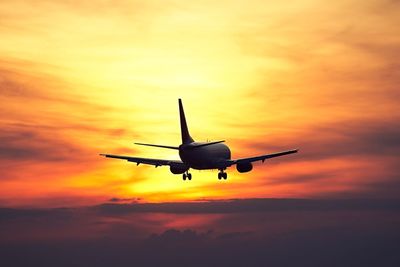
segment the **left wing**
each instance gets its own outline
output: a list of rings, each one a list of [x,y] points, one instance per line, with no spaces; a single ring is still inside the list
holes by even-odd
[[[143,164],[152,165],[156,167],[161,166],[167,166],[182,167],[186,167],[186,166],[182,161],[176,160],[153,159],[149,158],[145,158],[126,156],[107,154],[99,154],[102,156],[106,156],[104,157],[119,159],[126,160],[129,162],[134,162],[138,164],[136,165]]]
[[[295,150],[291,150],[268,154],[263,155],[254,157],[242,158],[234,160],[229,161],[230,166],[234,164],[243,163],[249,163],[262,160],[260,161],[264,162],[267,159],[286,155],[299,152],[298,151],[298,149],[293,149]]]

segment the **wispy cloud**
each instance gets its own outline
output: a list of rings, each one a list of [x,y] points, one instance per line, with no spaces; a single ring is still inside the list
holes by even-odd
[[[2,202],[16,204],[47,203],[86,203],[84,199],[106,200],[113,196],[119,199],[138,197],[145,201],[179,201],[206,198],[220,199],[240,197],[358,196],[362,195],[395,196],[397,179],[399,120],[397,113],[399,102],[399,50],[397,4],[392,1],[339,1],[322,4],[307,0],[287,4],[254,0],[249,2],[207,1],[201,4],[176,0],[160,3],[156,1],[103,1],[99,4],[44,0],[31,2],[21,1],[5,1],[0,8],[2,39],[0,46],[0,128],[0,162],[3,167],[0,190]],[[172,176],[167,169],[138,166],[121,161],[100,158],[97,154],[106,152],[148,157],[178,159],[175,151],[133,147],[133,141],[152,142],[179,145],[179,129],[176,102],[177,97],[184,98],[190,129],[195,139],[226,139],[235,158],[299,147],[300,153],[256,165],[253,172],[241,175],[231,168],[227,183],[218,183],[215,173],[194,171],[194,179],[183,186],[180,177]]]

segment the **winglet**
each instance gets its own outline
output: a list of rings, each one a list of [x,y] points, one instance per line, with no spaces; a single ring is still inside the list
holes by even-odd
[[[186,144],[194,142],[193,138],[190,136],[187,125],[183,107],[181,99],[178,99],[179,106],[180,122],[181,130],[182,144]]]

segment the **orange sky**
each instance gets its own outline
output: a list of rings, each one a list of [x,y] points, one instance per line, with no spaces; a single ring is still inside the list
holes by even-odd
[[[114,1],[56,1],[40,0],[26,1],[4,0],[0,5],[0,128],[0,205],[41,205],[45,206],[82,205],[104,201],[112,197],[139,198],[143,201],[181,201],[203,199],[274,197],[396,197],[399,192],[400,115],[398,109],[400,102],[400,55],[399,4],[395,1],[342,1],[328,2],[301,0],[288,2],[276,1]],[[163,144],[178,145],[180,140],[177,101],[180,96],[183,100],[191,134],[197,140],[226,140],[235,158],[297,148],[301,153],[257,164],[252,173],[240,174],[231,167],[228,181],[218,181],[216,172],[193,172],[193,180],[189,182],[171,174],[168,168],[141,166],[99,157],[99,152],[161,158],[178,158],[176,151],[133,146],[134,141]]]

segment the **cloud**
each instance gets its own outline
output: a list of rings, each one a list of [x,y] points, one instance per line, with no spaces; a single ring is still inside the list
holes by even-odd
[[[178,243],[178,242],[182,244],[191,243],[195,243],[203,241],[208,238],[208,237],[211,232],[202,233],[198,233],[195,231],[191,229],[186,229],[181,231],[179,230],[173,229],[169,229],[160,234],[153,234],[149,237],[149,241],[154,242],[169,244],[174,243]]]
[[[73,144],[59,138],[54,137],[54,135],[43,135],[43,134],[39,127],[35,128],[25,127],[4,129],[0,134],[1,145],[0,146],[0,159],[5,160],[26,162],[24,161],[46,161],[76,161],[72,155],[80,155],[81,159],[85,153],[83,149]]]
[[[137,203],[142,199],[140,198],[123,198],[113,197],[108,200],[109,202],[120,203]]]
[[[241,238],[246,237],[252,234],[252,232],[229,232],[218,236],[217,238],[220,239],[231,239],[229,240],[238,239],[243,239]]]
[[[265,195],[260,194],[260,198],[275,191],[283,191],[288,192],[290,196],[296,196],[300,194],[304,196],[329,197],[360,197],[397,197],[400,187],[391,185],[396,185],[399,180],[398,174],[400,170],[397,164],[400,152],[400,144],[398,136],[400,136],[400,125],[396,117],[389,119],[368,118],[344,120],[313,124],[303,128],[289,130],[289,134],[275,132],[262,135],[258,138],[233,140],[234,150],[243,151],[241,157],[275,152],[298,147],[299,153],[289,156],[267,160],[264,164],[256,163],[251,174],[254,179],[250,182],[265,190]],[[240,187],[245,185],[238,185],[238,192]]]
[[[75,86],[56,76],[39,71],[41,64],[27,61],[13,59],[5,60],[0,60],[0,98],[2,102],[0,109],[5,116],[0,122],[1,129],[0,136],[0,161],[4,167],[0,180],[10,182],[1,187],[9,193],[16,188],[27,196],[36,190],[29,188],[30,180],[40,178],[36,187],[42,187],[41,183],[51,179],[46,188],[54,181],[82,173],[92,171],[94,167],[100,165],[99,154],[104,147],[104,140],[110,139],[112,144],[114,137],[128,134],[135,136],[131,131],[119,127],[109,126],[107,116],[100,112],[114,112],[112,108],[104,104],[99,104],[94,101],[76,93],[71,88]],[[120,146],[115,149],[117,153],[131,152],[135,150]],[[55,191],[66,191],[61,182],[57,188],[51,188]],[[66,199],[70,196],[58,196],[57,199]],[[22,180],[28,181],[24,185],[17,183]],[[9,202],[8,197],[5,197],[5,202]],[[34,68],[28,72],[26,68]],[[47,192],[48,196],[53,193]]]
[[[248,213],[300,210],[347,210],[358,209],[362,208],[371,209],[397,209],[400,203],[396,200],[360,200],[356,199],[350,200],[334,200],[288,199],[236,199],[231,200],[206,202],[159,203],[144,203],[122,204],[102,204],[91,208],[100,214],[109,215],[120,215],[132,213],[141,213],[145,212],[152,213],[160,212],[164,213],[183,214],[193,214]]]
[[[312,126],[307,129],[299,131],[299,133],[286,137],[274,136],[274,140],[267,137],[269,142],[257,142],[245,140],[240,140],[241,147],[250,147],[258,153],[278,151],[283,146],[290,148],[299,148],[300,152],[294,157],[289,157],[286,159],[291,161],[318,160],[345,157],[376,157],[397,156],[400,151],[400,140],[398,137],[400,134],[400,124],[396,118],[390,121],[380,120],[351,120],[321,124]]]
[[[90,265],[103,266],[117,265],[164,266],[241,266],[245,265],[256,266],[309,266],[315,264],[326,266],[365,266],[376,265],[395,266],[400,259],[396,249],[397,240],[400,236],[398,225],[400,221],[399,212],[399,202],[364,200],[273,200],[269,199],[259,200],[251,199],[205,203],[209,208],[203,209],[193,203],[180,203],[192,212],[183,215],[179,206],[175,206],[177,213],[173,213],[167,205],[156,204],[152,212],[135,210],[130,217],[125,213],[105,214],[96,208],[54,209],[0,209],[0,255],[4,264],[15,266],[37,265],[44,266],[71,266],[86,266]],[[200,227],[189,223],[180,228],[169,228],[169,220],[178,220],[183,216],[191,218],[195,212],[201,212],[201,216],[210,220]],[[219,220],[213,220],[209,213],[215,207],[214,212],[221,212]],[[158,225],[157,229],[147,228],[150,221]],[[148,208],[146,204],[133,204],[132,206],[141,205]]]

